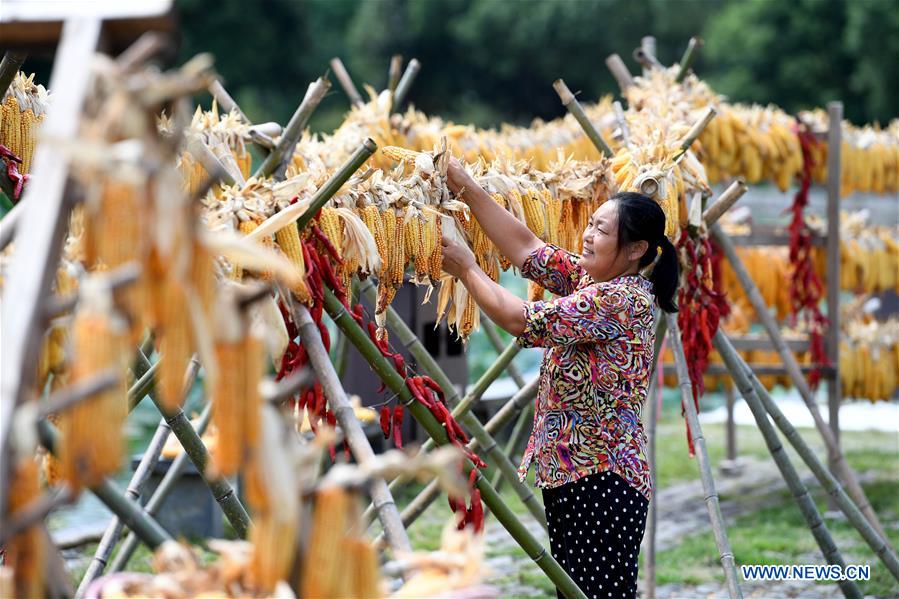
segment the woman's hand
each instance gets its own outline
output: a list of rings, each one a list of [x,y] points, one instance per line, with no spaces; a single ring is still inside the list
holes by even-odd
[[[452,193],[459,199],[462,199],[459,194],[464,190],[470,190],[475,188],[477,184],[474,180],[463,167],[458,159],[451,157],[447,171],[447,185]]]
[[[443,250],[443,270],[449,274],[457,278],[461,277],[463,273],[476,266],[475,256],[466,244],[456,242],[444,236],[441,239]]]

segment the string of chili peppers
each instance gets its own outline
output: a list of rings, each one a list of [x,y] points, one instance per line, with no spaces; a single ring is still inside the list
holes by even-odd
[[[319,329],[326,351],[330,351],[330,336],[323,322],[324,286],[332,290],[360,327],[367,331],[371,340],[385,358],[391,361],[396,371],[404,380],[414,399],[426,407],[445,430],[450,443],[456,446],[475,466],[469,474],[470,500],[468,506],[462,497],[450,497],[450,507],[459,517],[458,525],[460,529],[470,524],[478,532],[484,526],[484,513],[480,492],[475,485],[478,470],[486,467],[484,461],[467,447],[469,439],[448,408],[443,390],[437,382],[427,376],[411,375],[402,354],[392,350],[387,339],[378,339],[376,326],[373,320],[367,319],[363,305],[359,302],[350,308],[346,290],[334,270],[334,264],[342,264],[342,260],[330,241],[313,221],[305,238],[301,238],[307,282],[311,297],[310,314]],[[334,415],[327,406],[320,383],[316,382],[313,386],[300,393],[295,399],[297,410],[305,410],[314,433],[322,421],[333,427],[336,423]],[[279,306],[290,340],[275,380],[280,380],[306,365],[308,357],[301,343],[297,343],[298,329],[284,304],[280,302]],[[403,449],[402,429],[405,413],[405,407],[398,401],[392,408],[386,405],[381,408],[379,420],[385,439],[392,439],[396,448]],[[331,460],[335,460],[335,451],[332,445],[329,449]],[[344,441],[344,452],[349,460],[349,449]],[[379,393],[386,389],[382,382]]]
[[[811,360],[814,366],[809,375],[809,385],[812,390],[817,389],[821,376],[820,365],[830,365],[824,344],[824,330],[828,325],[828,320],[820,308],[820,301],[823,295],[823,285],[815,270],[812,254],[812,235],[805,219],[805,210],[809,201],[809,191],[812,180],[812,171],[814,167],[813,148],[818,142],[806,125],[800,123],[794,130],[798,138],[802,152],[803,164],[799,176],[799,186],[790,208],[791,220],[789,227],[789,254],[792,267],[789,290],[790,295],[791,325],[795,326],[798,319],[803,317],[810,336],[810,348]]]
[[[30,175],[19,173],[18,169],[19,165],[23,162],[21,158],[14,153],[11,149],[4,145],[0,144],[0,157],[6,161],[5,171],[7,177],[13,186],[13,194],[10,199],[17,202],[21,196],[25,183],[30,179]]]
[[[720,251],[716,252],[707,236],[694,236],[684,227],[675,245],[678,250],[682,271],[682,278],[678,293],[678,323],[691,386],[693,400],[698,414],[699,408],[699,398],[705,391],[703,375],[709,363],[709,357],[713,347],[712,341],[722,320],[729,314],[730,309],[720,283]],[[694,446],[691,431],[686,427],[689,455],[694,456]],[[686,411],[682,401],[682,417]]]

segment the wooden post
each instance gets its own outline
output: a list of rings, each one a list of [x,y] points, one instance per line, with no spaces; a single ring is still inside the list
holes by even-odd
[[[21,67],[27,57],[26,53],[7,51],[0,62],[0,101],[2,99]]]
[[[841,401],[841,390],[839,366],[839,336],[840,332],[839,313],[840,278],[840,209],[839,205],[841,188],[841,130],[843,107],[842,102],[830,102],[827,107],[829,120],[828,136],[827,177],[827,224],[826,255],[827,309],[828,327],[825,340],[827,357],[833,368],[833,376],[827,380],[827,391],[829,419],[828,423],[834,439],[833,447],[828,446],[830,470],[845,484],[849,481],[838,463],[842,456],[840,444],[839,412]],[[828,506],[833,510],[836,506],[831,501]]]
[[[662,390],[662,382],[659,376],[658,363],[664,345],[666,326],[666,319],[657,311],[653,359],[653,363],[650,369],[650,383],[647,395],[646,406],[646,416],[644,420],[648,442],[647,451],[647,460],[649,464],[651,484],[653,489],[657,493],[657,463],[656,458],[657,436],[657,425],[659,414],[657,396],[661,396]],[[655,567],[657,520],[657,503],[655,494],[648,507],[647,524],[645,533],[646,553],[645,567],[646,585],[646,599],[655,599],[656,576]]]
[[[668,338],[673,351],[682,400],[682,404],[695,448],[708,510],[717,548],[719,552],[721,565],[724,571],[728,592],[731,599],[742,598],[733,555],[727,535],[723,517],[705,442],[692,394],[692,388],[676,315],[665,313],[669,333]]]
[[[364,103],[362,98],[340,58],[335,57],[330,60],[330,65],[334,72],[335,76],[349,98],[352,105],[355,106],[361,105]]]
[[[727,415],[726,436],[726,454],[729,461],[734,462],[737,458],[736,437],[736,433],[734,417],[735,397],[732,386],[725,385],[725,391]]]
[[[632,76],[624,62],[618,54],[612,54],[606,58],[605,62],[610,71],[617,82],[623,94],[634,84]]]
[[[2,336],[0,340],[0,436],[0,480],[7,481],[12,457],[11,437],[15,410],[27,397],[34,382],[44,323],[43,300],[50,296],[50,290],[63,241],[62,233],[68,222],[71,206],[66,200],[66,188],[69,172],[68,152],[62,143],[45,143],[37,146],[34,156],[33,179],[27,187],[22,201],[36,209],[25,211],[17,228],[20,233],[4,285],[16,290],[16,300],[2,303]],[[53,106],[41,128],[42,135],[60,142],[73,139],[78,129],[83,102],[87,95],[91,72],[92,57],[100,37],[101,21],[99,17],[65,20],[49,85],[54,92]],[[8,485],[4,485],[0,492],[0,529],[6,517]]]

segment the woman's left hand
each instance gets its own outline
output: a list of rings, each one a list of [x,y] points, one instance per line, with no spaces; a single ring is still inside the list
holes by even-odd
[[[452,240],[443,235],[441,241],[443,248],[443,270],[447,273],[457,278],[461,277],[463,273],[475,266],[476,266],[475,256],[467,245]]]

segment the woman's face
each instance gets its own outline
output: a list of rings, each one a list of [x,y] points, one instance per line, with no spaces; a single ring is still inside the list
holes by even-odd
[[[607,201],[593,213],[583,234],[583,249],[580,264],[595,281],[603,282],[625,274],[637,274],[639,260],[648,245],[645,241],[628,244],[630,247],[618,249],[618,204],[614,201]]]

